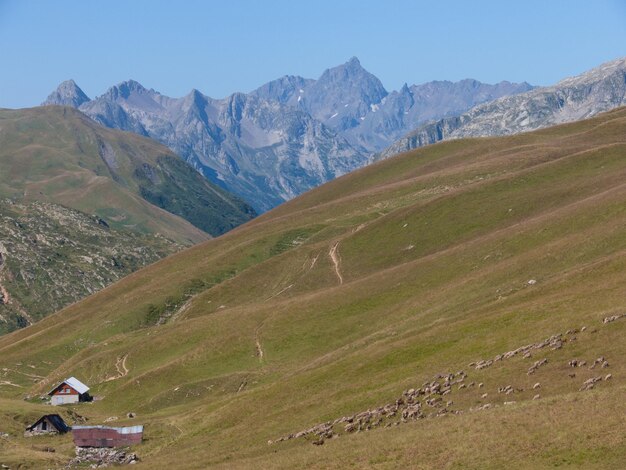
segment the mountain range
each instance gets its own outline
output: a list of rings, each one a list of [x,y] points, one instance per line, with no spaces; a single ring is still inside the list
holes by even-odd
[[[131,80],[112,87],[102,95],[92,100],[71,80],[63,83],[42,103],[74,106],[96,121],[108,127],[130,131],[153,138],[166,145],[188,162],[208,179],[248,201],[259,211],[265,211],[312,188],[370,163],[373,155],[425,121],[458,114],[479,103],[531,89],[531,85],[505,82],[490,86],[470,79],[457,82],[437,82],[403,87],[400,91],[388,93],[378,79],[363,68],[356,57],[346,63],[327,70],[316,80],[293,76],[286,76],[266,84],[248,94],[236,93],[223,99],[213,99],[196,90],[181,98],[170,98]]]
[[[383,158],[418,147],[449,139],[509,135],[587,118],[626,104],[626,58],[620,58],[603,64],[577,76],[565,79],[552,86],[536,88],[530,91],[512,96],[507,96],[476,106],[467,112],[456,116],[446,117],[422,126],[396,142],[381,153],[377,158]]]
[[[31,323],[110,284],[125,275],[183,248],[221,234],[257,215],[251,207],[219,187],[212,184],[163,145],[144,137],[103,127],[74,109],[57,105],[19,110],[0,110],[0,266],[0,334]]]

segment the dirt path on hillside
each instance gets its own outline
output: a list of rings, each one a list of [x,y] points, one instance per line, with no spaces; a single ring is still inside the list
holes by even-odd
[[[119,379],[124,377],[128,375],[129,371],[128,367],[126,366],[126,362],[129,354],[128,353],[124,355],[117,358],[115,366],[116,367],[117,375],[108,377],[102,382],[106,382]]]
[[[117,362],[116,363],[116,369],[118,370],[119,376],[120,378],[125,376],[129,374],[129,370],[126,365],[126,361],[128,357],[128,353],[121,358],[118,358]]]
[[[309,269],[309,271],[313,269],[319,257],[319,252],[312,260]]]
[[[259,337],[259,331],[258,328],[255,334],[255,344],[256,352],[260,362],[263,362],[264,352],[261,345]]]
[[[343,278],[340,269],[340,258],[338,253],[338,249],[339,241],[337,241],[331,248],[328,254],[334,266],[334,269],[340,285],[343,284]]]
[[[278,292],[264,300],[267,301],[268,301],[278,296],[288,290],[292,288],[296,284],[290,284],[290,285],[284,288]]]
[[[23,372],[15,369],[7,368],[3,368],[2,371],[5,372],[12,372],[23,375],[30,378],[35,379],[43,379],[46,378],[40,375]]]
[[[24,388],[21,385],[15,384],[9,381],[3,380],[1,382],[0,380],[0,385],[6,385],[20,388]]]

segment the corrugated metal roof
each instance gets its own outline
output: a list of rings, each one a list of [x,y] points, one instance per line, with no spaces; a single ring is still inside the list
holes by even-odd
[[[42,416],[39,420],[32,425],[27,428],[27,430],[32,430],[41,422],[46,419],[56,428],[58,432],[63,433],[67,432],[71,429],[64,421],[60,415],[56,414],[46,415]]]
[[[47,395],[51,395],[60,385],[64,383],[68,385],[74,389],[80,394],[86,393],[90,388],[74,377],[70,377],[54,387]]]
[[[67,379],[66,378],[65,383],[75,389],[78,393],[82,394],[87,392],[90,388],[88,386],[84,384],[74,377],[71,377]]]
[[[100,429],[107,430],[112,430],[117,432],[121,434],[131,434],[142,433],[144,427],[143,425],[139,425],[124,427],[114,427],[99,425],[95,425],[85,426],[79,425],[77,426],[72,426],[73,431],[74,430]]]

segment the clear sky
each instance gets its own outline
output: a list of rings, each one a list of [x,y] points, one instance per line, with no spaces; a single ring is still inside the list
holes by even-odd
[[[550,84],[612,59],[626,55],[626,0],[543,0],[511,1],[451,0],[441,1],[395,0],[256,0],[205,1],[115,0],[0,0],[0,107],[22,107],[38,105],[61,81],[72,77],[91,98],[103,93],[110,85],[132,78],[167,95],[178,97],[195,88],[216,99],[237,91],[247,92],[272,79],[288,74],[317,78],[325,69],[357,56],[364,67],[380,78],[387,90],[399,89],[405,81],[411,84],[438,79],[457,80],[468,77],[491,83],[502,80],[525,81],[539,85]]]

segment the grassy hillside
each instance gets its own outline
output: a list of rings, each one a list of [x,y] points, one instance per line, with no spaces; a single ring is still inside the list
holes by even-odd
[[[66,463],[74,451],[69,437],[26,439],[19,436],[23,425],[47,409],[37,397],[56,381],[71,374],[88,383],[101,401],[61,410],[71,422],[76,411],[91,423],[145,423],[147,440],[135,449],[143,460],[139,468],[504,468],[619,468],[626,457],[624,393],[626,389],[626,316],[603,322],[603,318],[626,314],[626,109],[621,109],[590,120],[512,137],[455,141],[431,146],[387,160],[324,185],[216,239],[171,256],[34,325],[0,339],[0,417],[6,437],[0,439],[0,454],[6,465],[38,468]],[[288,439],[321,423],[315,432]],[[56,448],[56,453],[42,452],[43,445]]]
[[[207,234],[218,235],[250,219],[255,213],[248,205],[208,182],[165,147],[153,141],[128,133],[103,128],[72,108],[52,106],[15,110],[0,110],[0,162],[4,170],[0,174],[0,197],[30,201],[35,200],[55,203],[101,217],[113,227],[143,233],[159,233],[178,242],[188,244],[208,239]]]

